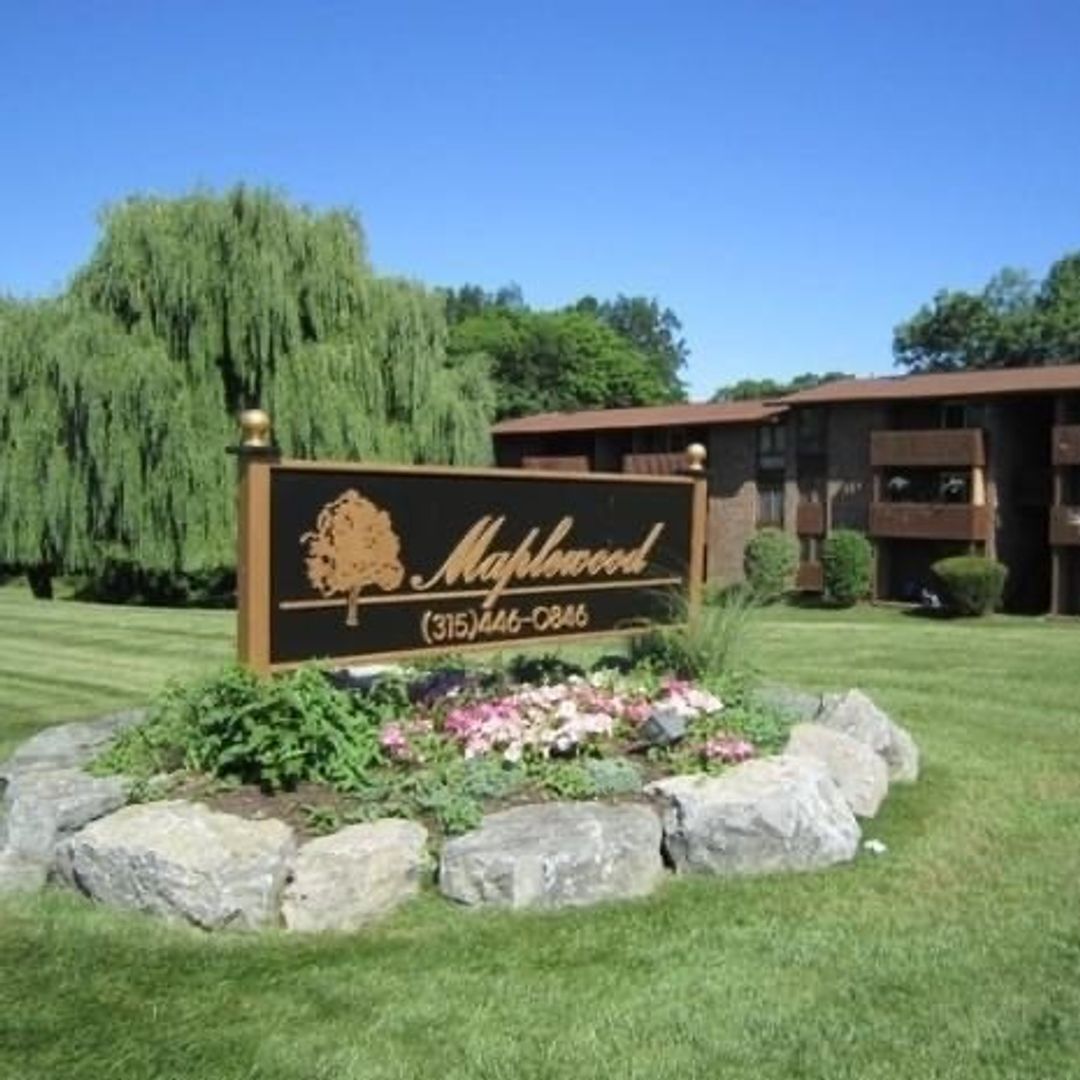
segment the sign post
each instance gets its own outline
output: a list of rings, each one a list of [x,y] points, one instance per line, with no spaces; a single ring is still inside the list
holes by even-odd
[[[259,672],[287,669],[312,660],[350,662],[635,634],[647,627],[694,617],[700,603],[704,566],[706,488],[703,446],[688,448],[685,475],[665,476],[456,468],[278,460],[269,437],[269,420],[263,412],[243,413],[244,439],[239,450],[238,653],[240,662]]]
[[[241,441],[236,449],[238,478],[237,495],[237,599],[238,603],[237,650],[239,662],[262,674],[270,668],[269,632],[270,613],[269,604],[269,467],[279,457],[271,438],[271,425],[269,415],[260,409],[250,409],[240,413]]]

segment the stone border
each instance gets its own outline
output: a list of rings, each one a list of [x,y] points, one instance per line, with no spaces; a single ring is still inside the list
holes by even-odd
[[[783,753],[738,764],[720,775],[695,774],[667,777],[645,789],[651,803],[545,802],[488,814],[477,829],[446,841],[438,858],[438,888],[444,896],[465,906],[554,909],[650,895],[673,873],[729,876],[815,870],[854,859],[862,836],[857,817],[873,818],[892,783],[915,780],[920,763],[913,738],[857,689],[824,698],[776,687],[761,691],[762,698],[797,719]],[[381,918],[415,896],[430,865],[427,831],[416,822],[390,819],[349,827],[298,846],[292,828],[277,819],[252,820],[214,811],[198,803],[173,800],[126,805],[130,786],[122,777],[95,777],[83,770],[119,733],[144,719],[140,710],[45,729],[23,744],[0,768],[0,891],[36,891],[50,881],[117,908],[142,911],[209,929],[280,927],[295,931],[356,930]]]

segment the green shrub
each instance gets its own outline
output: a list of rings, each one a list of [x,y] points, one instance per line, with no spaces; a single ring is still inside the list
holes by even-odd
[[[747,543],[744,553],[744,568],[747,579],[757,600],[762,603],[774,603],[793,587],[798,557],[798,551],[795,538],[779,529],[770,527],[759,530]]]
[[[363,697],[336,690],[319,670],[307,667],[285,676],[263,679],[240,667],[232,667],[199,682],[170,685],[154,707],[147,724],[124,733],[97,763],[98,771],[117,771],[139,778],[184,767],[271,790],[292,789],[304,781],[324,782],[340,788],[361,786],[382,759],[378,738],[382,723],[407,711],[408,701],[404,685],[384,681],[370,694]]]
[[[935,562],[931,569],[943,588],[947,605],[952,613],[963,616],[979,616],[989,614],[1000,606],[1008,571],[1003,564],[982,556],[955,556]]]
[[[850,606],[870,595],[873,554],[871,543],[862,533],[841,529],[831,534],[823,543],[822,560],[825,596],[832,602],[842,606]]]

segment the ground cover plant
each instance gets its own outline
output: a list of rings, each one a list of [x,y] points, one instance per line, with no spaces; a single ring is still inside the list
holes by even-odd
[[[214,936],[97,908],[65,894],[0,899],[0,1073],[25,1080],[162,1080],[197,1076],[223,1080],[386,1080],[417,1077],[523,1080],[596,1076],[789,1080],[937,1080],[1067,1078],[1080,1076],[1080,932],[1075,888],[1080,876],[1080,753],[1075,624],[1003,617],[944,624],[891,610],[817,611],[775,607],[760,616],[749,656],[768,678],[823,691],[859,685],[912,730],[925,754],[921,783],[894,791],[866,835],[885,842],[888,852],[827,873],[732,882],[677,880],[645,901],[548,915],[471,915],[434,900],[418,902],[370,933],[322,938]],[[228,655],[233,620],[225,613],[138,611],[30,601],[0,592],[0,728],[9,745],[49,719],[145,700],[169,675],[214,670]]]

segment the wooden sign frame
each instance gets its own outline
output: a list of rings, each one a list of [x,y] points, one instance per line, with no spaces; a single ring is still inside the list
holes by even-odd
[[[628,596],[636,584],[641,590],[663,584],[670,593],[676,588],[685,595],[692,618],[700,603],[703,580],[707,498],[703,448],[693,448],[687,475],[662,477],[606,473],[558,473],[542,470],[394,466],[327,461],[278,460],[265,444],[239,450],[238,519],[238,660],[259,673],[289,669],[311,661],[345,665],[420,656],[544,644],[555,647],[568,642],[623,637],[641,632],[641,624],[632,629],[601,628],[579,632],[520,633],[498,638],[353,653],[320,652],[283,658],[273,650],[272,631],[275,617],[286,618],[274,605],[272,526],[281,527],[274,513],[274,491],[288,476],[354,478],[359,486],[376,478],[385,486],[399,476],[404,483],[426,478],[434,482],[508,480],[526,485],[543,482],[550,494],[550,485],[636,485],[641,492],[671,485],[688,491],[690,516],[685,528],[689,543],[685,561],[685,593],[681,577],[631,579],[624,576],[605,584],[579,575],[567,584],[515,587],[507,592],[540,594],[593,592],[605,588],[623,588]],[[397,592],[393,585],[386,595],[366,595],[362,603],[389,614],[392,605],[427,599],[412,592]],[[345,607],[346,600],[338,599],[278,601],[278,609]],[[601,550],[596,557],[623,558],[626,568],[633,551]],[[380,511],[355,491],[347,491],[378,517]],[[430,594],[446,603],[459,599],[456,591]],[[461,600],[483,594],[475,591],[460,591]]]

